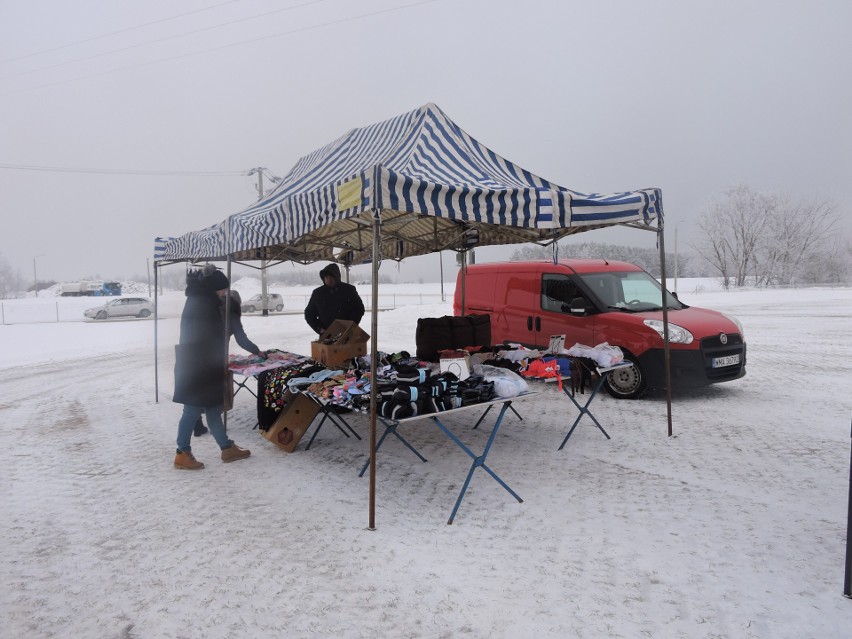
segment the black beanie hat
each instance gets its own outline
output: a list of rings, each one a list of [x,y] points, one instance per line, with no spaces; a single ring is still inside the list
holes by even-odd
[[[203,282],[214,291],[224,290],[229,288],[229,280],[221,271],[216,270],[203,278]]]

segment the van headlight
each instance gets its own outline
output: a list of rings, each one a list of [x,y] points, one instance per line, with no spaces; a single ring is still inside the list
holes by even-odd
[[[676,324],[669,322],[668,326],[669,332],[669,339],[670,343],[691,344],[694,338],[690,331]],[[664,325],[663,321],[654,319],[645,319],[643,324],[653,329],[664,339]]]
[[[741,336],[744,334],[743,327],[740,321],[736,318],[732,316],[728,315],[724,313],[721,313],[723,316],[735,324],[737,327]]]

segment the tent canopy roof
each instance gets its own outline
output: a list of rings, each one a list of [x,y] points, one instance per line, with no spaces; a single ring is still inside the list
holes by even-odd
[[[550,243],[570,234],[618,224],[648,226],[662,219],[661,192],[655,188],[608,194],[585,194],[554,184],[497,155],[461,129],[432,103],[371,126],[354,129],[327,145],[301,158],[271,192],[253,205],[208,228],[175,238],[157,238],[155,260],[237,259],[291,260],[303,263],[325,260],[354,264],[372,261],[373,222],[380,222],[381,259],[398,259],[443,250],[464,250],[472,246],[531,242]]]

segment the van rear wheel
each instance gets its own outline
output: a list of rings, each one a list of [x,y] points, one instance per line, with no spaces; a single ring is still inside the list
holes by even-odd
[[[633,364],[632,367],[613,371],[607,374],[604,385],[607,392],[613,397],[617,399],[639,399],[644,395],[647,389],[647,385],[641,367],[633,356],[625,354],[625,360]]]

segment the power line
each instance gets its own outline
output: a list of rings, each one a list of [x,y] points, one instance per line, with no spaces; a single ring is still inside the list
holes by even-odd
[[[169,17],[156,20],[139,25],[122,29],[108,33],[54,47],[49,49],[34,52],[11,58],[0,60],[0,63],[6,63],[36,56],[74,46],[90,42],[154,25],[174,20],[186,16],[211,10],[225,5],[243,1],[244,0],[227,0],[226,2],[179,14]]]
[[[74,173],[107,174],[130,175],[167,176],[183,176],[196,177],[219,176],[245,176],[247,171],[174,171],[152,170],[133,170],[65,167],[28,165],[0,164],[0,169]]]
[[[239,23],[266,17],[275,14],[323,2],[327,0],[309,0],[309,1],[287,7],[266,12],[252,16],[237,19],[226,22],[160,38],[118,48],[107,51],[57,63],[3,76],[2,79],[32,74],[38,72],[98,58],[142,47],[185,37]]]
[[[217,51],[289,35],[315,30],[328,26],[340,24],[374,16],[393,12],[421,5],[430,4],[438,0],[421,0],[419,1],[399,6],[326,22],[306,27],[302,27],[257,38],[238,42],[162,59],[147,62],[102,72],[77,77],[18,90],[0,94],[2,98],[16,93],[41,89],[112,74],[162,63],[191,57]]]

